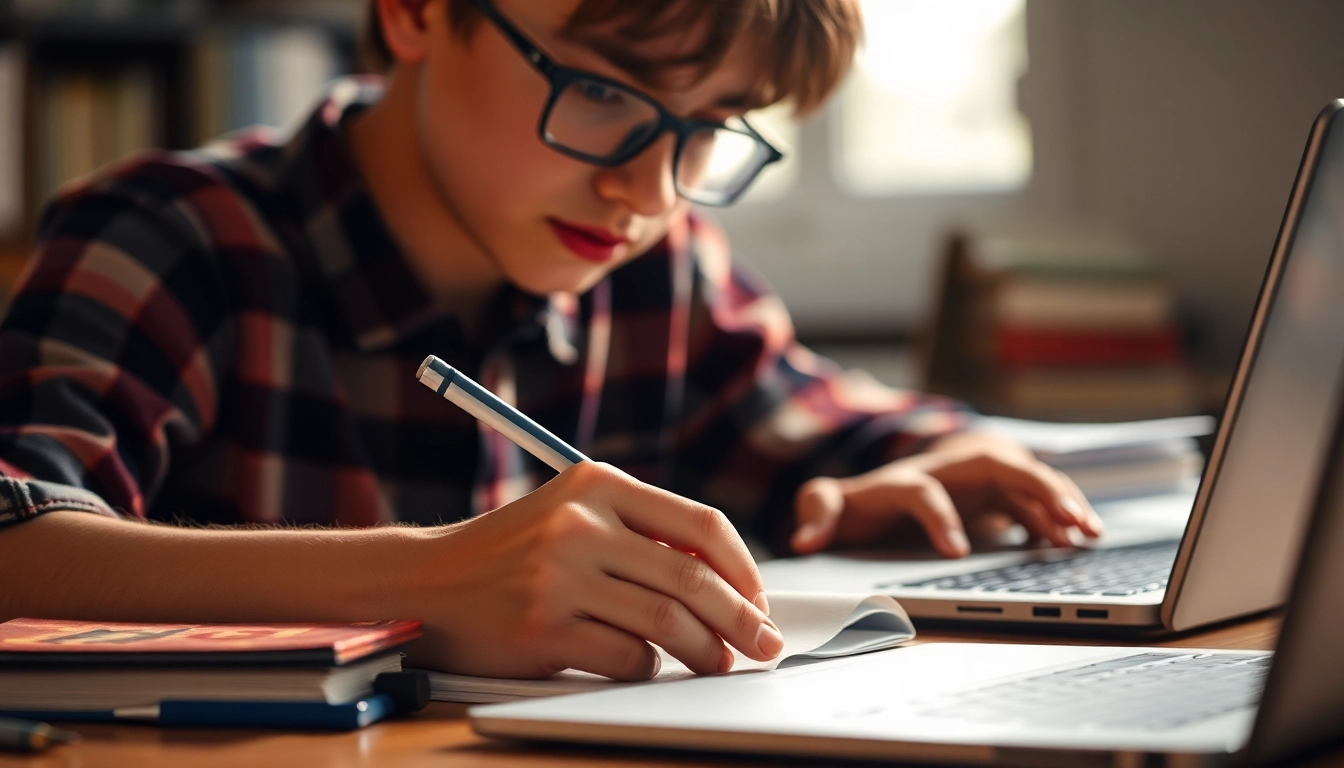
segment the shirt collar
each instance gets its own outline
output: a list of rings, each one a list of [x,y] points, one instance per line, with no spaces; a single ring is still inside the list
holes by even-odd
[[[367,352],[385,350],[448,314],[425,289],[379,215],[351,153],[347,138],[349,120],[382,97],[384,80],[375,76],[339,79],[285,149],[296,164],[292,192],[303,208],[306,233],[313,246],[312,260],[321,280],[325,283],[357,349]],[[498,300],[490,304],[500,312],[487,322],[503,338],[525,325],[538,325],[545,331],[550,354],[565,365],[577,361],[580,341],[579,302],[575,295],[558,293],[545,297],[533,296],[507,284]]]

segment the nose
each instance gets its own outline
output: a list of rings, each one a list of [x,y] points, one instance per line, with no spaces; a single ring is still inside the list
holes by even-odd
[[[597,169],[595,187],[598,195],[606,201],[624,204],[634,213],[647,217],[654,217],[667,213],[678,203],[673,167],[676,144],[676,136],[669,132],[661,137],[638,155],[621,166]]]

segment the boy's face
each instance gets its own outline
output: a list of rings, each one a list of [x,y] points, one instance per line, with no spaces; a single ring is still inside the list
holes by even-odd
[[[614,268],[640,255],[664,236],[672,219],[683,213],[687,203],[677,195],[671,174],[676,137],[669,132],[629,162],[616,168],[597,167],[565,156],[541,143],[536,129],[550,90],[546,80],[495,27],[482,17],[467,37],[448,29],[442,5],[425,15],[432,41],[423,69],[417,109],[417,137],[441,198],[471,237],[508,280],[529,293],[584,292]],[[647,88],[597,52],[620,46],[620,37],[595,29],[579,41],[561,33],[580,0],[497,0],[499,11],[560,64],[600,74],[648,92],[675,115],[720,121],[742,112],[740,106],[754,79],[749,52],[736,45],[722,64],[701,80],[678,72],[668,87]],[[661,57],[694,49],[697,34],[672,35],[625,53]]]

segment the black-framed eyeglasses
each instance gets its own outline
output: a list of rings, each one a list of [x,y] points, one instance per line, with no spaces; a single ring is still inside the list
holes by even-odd
[[[670,130],[677,138],[673,162],[673,175],[678,193],[692,202],[712,206],[726,206],[737,200],[765,167],[784,157],[742,117],[734,117],[723,123],[677,117],[651,96],[601,75],[557,64],[500,13],[491,0],[472,0],[473,4],[549,82],[551,89],[537,128],[542,142],[564,155],[599,166],[614,168],[632,159]]]

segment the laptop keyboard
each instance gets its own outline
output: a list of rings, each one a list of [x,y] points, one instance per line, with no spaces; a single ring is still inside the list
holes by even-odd
[[[1063,724],[1156,730],[1176,728],[1255,705],[1272,658],[1267,654],[1198,654],[1176,652],[1146,653],[963,692],[919,705],[921,715],[999,724],[1018,724],[1057,727]]]
[[[876,584],[881,589],[896,587],[926,587],[960,591],[1025,593],[1071,595],[1131,596],[1165,588],[1179,547],[1179,541],[1162,541],[1109,549],[1075,551],[1067,554],[1047,555],[1043,559],[975,572],[908,582],[896,581]]]

